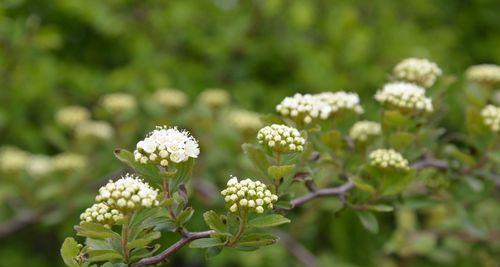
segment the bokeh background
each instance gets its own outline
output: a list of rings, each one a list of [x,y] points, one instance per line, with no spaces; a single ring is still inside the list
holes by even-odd
[[[52,128],[56,111],[64,106],[77,104],[92,109],[104,93],[127,92],[139,99],[145,99],[159,88],[178,88],[188,95],[192,106],[196,106],[196,96],[206,88],[217,87],[228,91],[235,106],[264,113],[271,112],[281,99],[296,92],[316,92],[332,90],[356,91],[367,110],[376,105],[371,96],[387,79],[392,67],[404,57],[426,57],[436,62],[443,70],[450,92],[445,100],[451,111],[444,123],[453,129],[461,124],[458,96],[462,87],[462,75],[467,66],[479,63],[500,63],[500,2],[496,0],[393,0],[351,1],[257,0],[249,1],[227,0],[138,1],[134,0],[1,0],[0,5],[0,145],[13,145],[32,153],[52,155],[63,150]],[[383,266],[384,258],[379,248],[389,239],[393,225],[382,223],[380,235],[373,235],[365,231],[350,213],[334,216],[321,211],[319,215],[308,214],[297,225],[315,223],[314,227],[292,227],[288,229],[320,258],[322,266]],[[77,224],[80,207],[61,215],[57,215],[0,240],[0,266],[63,266],[59,256],[59,247],[64,237],[73,234],[72,225]],[[177,266],[270,266],[299,265],[282,246],[274,246],[261,253],[225,253],[207,263],[200,252],[184,250],[176,258]],[[213,163],[202,176],[212,177],[233,166],[231,153],[239,153],[237,148],[221,149],[210,161],[220,160],[219,164]],[[480,253],[473,257],[458,256],[445,263],[451,266],[497,266]],[[92,176],[99,178],[120,165],[113,157],[111,144],[97,146],[100,153],[114,162],[93,171]],[[411,262],[408,266],[443,266],[443,262],[424,259]],[[13,211],[2,208],[0,219],[7,220]],[[133,149],[134,142],[123,139],[119,145]],[[146,128],[135,132],[136,137],[148,132]],[[200,219],[192,228],[203,227]],[[321,220],[313,220],[311,216],[323,216]],[[90,192],[82,203],[93,197]],[[298,233],[306,229],[312,233]]]

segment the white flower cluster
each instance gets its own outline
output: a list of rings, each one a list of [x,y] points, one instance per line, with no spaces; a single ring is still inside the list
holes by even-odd
[[[276,106],[276,109],[281,115],[290,117],[296,121],[308,124],[317,119],[325,120],[337,112],[344,110],[350,110],[359,114],[363,112],[363,108],[359,105],[359,98],[357,94],[341,91],[337,92],[326,92],[314,95],[308,94],[302,94],[298,93],[291,97],[286,97],[281,103]]]
[[[466,72],[466,76],[468,80],[474,82],[484,84],[493,84],[500,83],[500,66],[492,64],[482,64],[478,65],[475,65],[468,68]]]
[[[90,114],[89,110],[83,107],[77,106],[68,106],[58,110],[55,116],[56,122],[59,124],[67,127],[72,128],[85,121],[89,120],[90,116]]]
[[[262,127],[262,123],[260,117],[258,113],[244,110],[234,110],[229,113],[228,118],[230,124],[239,131],[245,133],[254,132]]]
[[[389,168],[404,170],[408,170],[409,168],[408,161],[398,152],[392,149],[379,149],[372,151],[369,155],[371,165],[384,169]]]
[[[75,131],[76,137],[82,139],[93,139],[108,140],[113,137],[114,131],[112,127],[108,122],[102,121],[85,121],[76,126]]]
[[[112,209],[104,203],[97,203],[86,209],[80,216],[81,223],[86,222],[100,223],[109,228],[113,225],[120,222],[124,217],[123,213],[116,209]]]
[[[375,95],[375,99],[381,103],[386,104],[404,111],[419,111],[432,112],[433,108],[432,99],[425,97],[425,89],[421,87],[414,84],[403,82],[396,82],[394,83],[390,83],[385,85],[382,90],[379,90]]]
[[[485,126],[486,125],[494,132],[499,132],[500,130],[500,107],[496,107],[492,105],[488,105],[481,111],[481,115],[483,118]]]
[[[155,101],[166,108],[175,109],[179,109],[187,105],[188,99],[187,95],[182,91],[175,89],[158,89],[153,95],[154,102]]]
[[[101,104],[104,109],[111,114],[117,114],[135,109],[137,105],[136,100],[132,95],[124,93],[112,93],[103,96],[101,100]]]
[[[257,138],[259,143],[279,153],[290,153],[303,151],[306,140],[301,135],[299,131],[295,128],[284,125],[274,124],[263,128],[258,131]]]
[[[426,59],[414,58],[407,58],[402,61],[395,66],[394,71],[395,76],[399,79],[419,85],[428,88],[434,84],[436,80],[442,73],[441,69],[435,63],[430,61]]]
[[[86,160],[85,157],[79,154],[72,153],[68,152],[69,153],[62,153],[58,155],[55,156],[52,161],[52,167],[54,171],[62,171],[62,172],[79,170],[84,168],[86,164]]]
[[[202,92],[199,96],[199,100],[202,104],[212,108],[219,108],[226,105],[230,102],[230,95],[225,90],[221,89],[206,89],[206,90]]]
[[[3,147],[0,151],[0,169],[5,172],[15,172],[23,170],[27,164],[29,159],[28,154],[24,151],[14,147]]]
[[[239,210],[244,210],[254,211],[257,213],[263,213],[265,209],[273,209],[273,203],[277,202],[278,198],[277,195],[271,193],[265,184],[259,181],[253,181],[249,179],[238,181],[237,177],[232,177],[227,183],[227,188],[221,191],[221,195],[224,196],[224,200],[229,206],[229,210],[232,212],[236,212]]]
[[[115,209],[125,214],[130,211],[137,210],[143,208],[147,208],[160,205],[158,199],[159,194],[158,190],[154,189],[146,182],[134,175],[126,174],[126,175],[115,181],[110,180],[107,184],[103,186],[99,189],[99,193],[96,197],[96,202],[101,202],[107,205],[112,209]]]
[[[200,152],[200,150],[197,142],[190,134],[190,133],[184,130],[180,131],[176,128],[157,127],[154,131],[149,134],[145,139],[138,142],[134,154],[136,161],[144,164],[149,163],[158,164],[162,166],[168,166],[169,162],[179,163],[186,161],[190,158],[197,158]]]
[[[50,157],[43,155],[30,155],[28,163],[27,161],[26,170],[31,176],[36,177],[41,177],[46,176],[52,172],[53,168],[53,161]]]
[[[379,123],[370,121],[359,121],[354,124],[350,130],[349,135],[352,140],[357,141],[363,142],[367,140],[371,136],[381,135],[381,126]]]

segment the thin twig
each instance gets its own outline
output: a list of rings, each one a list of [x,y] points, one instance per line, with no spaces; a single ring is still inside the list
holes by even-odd
[[[274,232],[281,239],[282,243],[290,252],[294,256],[306,267],[313,267],[317,266],[317,261],[316,257],[289,234],[279,229],[275,229]]]
[[[354,188],[354,184],[350,180],[342,185],[337,187],[317,189],[303,196],[297,198],[290,201],[291,207],[292,209],[302,205],[313,199],[320,197],[329,196],[340,196],[340,197],[344,195],[349,191]]]
[[[145,258],[128,266],[132,267],[139,267],[157,264],[164,261],[171,255],[189,243],[195,240],[203,238],[207,238],[216,232],[212,230],[207,231],[197,232],[186,232],[184,237],[165,250],[159,254],[151,257]]]

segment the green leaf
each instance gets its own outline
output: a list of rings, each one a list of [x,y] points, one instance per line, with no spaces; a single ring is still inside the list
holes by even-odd
[[[321,135],[321,140],[327,147],[333,151],[338,151],[342,149],[344,145],[344,144],[341,132],[337,130],[331,130]]]
[[[379,205],[372,205],[368,206],[368,209],[373,211],[382,212],[391,212],[395,209],[391,206],[382,204],[377,204]]]
[[[371,185],[365,182],[362,178],[358,177],[354,177],[353,179],[352,177],[352,181],[355,185],[355,187],[367,192],[372,193],[372,194],[376,192],[375,188]]]
[[[378,226],[378,222],[376,218],[373,214],[373,213],[366,211],[358,211],[357,214],[363,226],[369,231],[373,233],[377,233],[379,228]]]
[[[185,184],[189,179],[191,175],[195,160],[193,158],[189,158],[188,160],[175,165],[176,169],[176,173],[174,174],[172,178],[169,179],[169,187],[171,191],[170,193],[173,194],[176,190],[177,192],[178,188],[181,184]]]
[[[78,235],[90,238],[98,239],[111,238],[116,238],[120,239],[120,235],[119,234],[104,226],[100,224],[85,222],[77,226],[75,226],[75,230],[76,230]]]
[[[217,256],[222,251],[223,247],[222,246],[219,246],[215,247],[210,247],[206,249],[205,254],[205,258],[208,259]]]
[[[180,227],[184,225],[187,221],[189,221],[192,216],[194,212],[194,210],[192,207],[188,207],[182,211],[177,217],[177,226]]]
[[[259,147],[255,145],[251,144],[244,144],[243,143],[242,148],[255,167],[262,172],[262,174],[266,175],[269,167],[269,163],[266,156],[265,152]]]
[[[396,110],[386,110],[388,111],[384,111],[382,119],[382,127],[384,132],[389,132],[393,129],[407,128],[412,127],[413,123],[411,119],[405,116],[398,111]]]
[[[197,239],[190,243],[189,247],[192,248],[205,248],[223,246],[224,244],[225,243],[221,240],[217,238],[203,238],[201,239]]]
[[[153,241],[161,237],[161,233],[157,231],[153,231],[143,236],[139,239],[136,239],[127,243],[127,248],[132,249],[136,248],[140,248],[144,247],[148,245]]]
[[[295,169],[295,164],[291,164],[293,165],[274,166],[274,165],[269,167],[267,171],[269,175],[270,176],[275,180],[280,180],[278,179],[284,178],[291,174],[292,174]]]
[[[398,194],[404,191],[408,186],[415,176],[415,170],[408,170],[410,171],[402,172],[398,171],[394,172],[384,173],[386,174],[382,177],[381,194],[385,196]]]
[[[291,223],[289,219],[281,215],[277,214],[271,214],[269,215],[259,216],[249,221],[249,226],[252,227],[260,228],[267,227],[272,227],[287,223]]]
[[[162,174],[158,167],[152,164],[143,164],[136,162],[133,153],[124,149],[118,149],[114,151],[115,156],[121,161],[123,162],[146,178],[154,181],[158,182],[162,181]]]
[[[65,264],[70,267],[78,267],[79,265],[75,259],[78,254],[80,253],[80,249],[77,242],[73,238],[67,237],[64,241],[60,250],[60,253],[62,257]]]
[[[241,246],[250,247],[257,247],[271,245],[276,243],[278,239],[279,238],[271,234],[253,233],[252,234],[248,234],[243,236],[237,244],[237,245]]]
[[[227,225],[223,222],[221,218],[216,212],[211,210],[204,213],[203,215],[205,222],[210,228],[210,229],[214,230],[219,233],[227,233],[228,229],[227,230]]]
[[[90,262],[106,261],[115,260],[122,260],[123,258],[121,254],[113,250],[92,250],[88,251],[88,256],[89,256],[87,260]]]
[[[415,139],[416,139],[416,135],[408,132],[399,131],[391,135],[389,139],[388,138],[391,147],[398,150],[403,149],[414,143]]]

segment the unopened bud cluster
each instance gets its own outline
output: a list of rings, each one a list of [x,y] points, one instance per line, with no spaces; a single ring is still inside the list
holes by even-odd
[[[232,177],[227,183],[227,188],[221,191],[221,194],[228,205],[231,212],[244,211],[252,211],[258,213],[262,213],[267,209],[273,209],[273,203],[277,202],[278,198],[277,195],[271,193],[265,184],[259,181],[252,181],[251,179],[247,179],[240,181],[235,177]]]
[[[500,83],[500,66],[492,64],[481,64],[479,65],[475,65],[468,68],[466,72],[466,76],[469,81],[478,83],[483,84],[493,84]]]
[[[112,126],[108,123],[104,121],[86,121],[76,126],[75,131],[76,137],[82,139],[93,139],[108,140],[112,138],[114,133]]]
[[[230,96],[227,91],[226,91],[222,89],[207,89],[201,93],[198,98],[201,104],[205,105],[212,108],[219,108],[226,105],[230,102]]]
[[[159,195],[158,190],[154,189],[146,182],[134,175],[126,174],[125,176],[115,181],[110,180],[108,183],[99,189],[99,193],[96,197],[95,201],[104,203],[112,209],[115,209],[125,214],[130,211],[138,210],[142,208],[147,208],[159,205],[158,196]]]
[[[1,171],[6,172],[17,172],[22,170],[25,168],[29,158],[27,153],[24,151],[15,147],[4,147],[0,149],[0,167]]]
[[[432,99],[425,97],[425,89],[421,87],[414,84],[403,82],[397,82],[391,83],[385,85],[382,90],[379,90],[375,95],[375,99],[379,102],[385,104],[403,111],[407,111],[411,112],[415,111],[424,112],[432,112],[433,108]]]
[[[86,164],[86,160],[83,155],[67,152],[69,153],[63,153],[56,155],[53,159],[52,166],[55,171],[61,171],[65,172],[70,171],[74,171],[79,170],[84,168]]]
[[[118,114],[129,111],[135,109],[137,104],[135,99],[132,95],[124,93],[111,93],[113,94],[103,95],[101,102],[102,106],[105,110],[111,114]]]
[[[381,126],[379,123],[370,121],[359,121],[354,124],[350,130],[349,135],[351,139],[355,141],[362,142],[367,141],[369,137],[374,136],[380,135],[381,133]]]
[[[492,105],[488,105],[481,111],[481,115],[483,118],[484,124],[488,126],[493,132],[499,132],[500,130],[500,107],[497,107]]]
[[[58,110],[55,116],[56,122],[59,124],[69,128],[73,128],[81,123],[90,119],[90,111],[87,109],[83,107],[77,106],[68,106],[62,108]]]
[[[124,217],[123,213],[116,209],[113,209],[103,203],[97,203],[86,209],[80,216],[81,222],[98,223],[103,225],[109,228],[113,225],[119,223]]]
[[[43,155],[31,155],[28,162],[27,163],[26,167],[26,171],[32,176],[37,178],[40,177],[46,176],[52,172],[53,168],[53,161],[50,157]]]
[[[179,109],[184,107],[187,105],[188,99],[187,95],[182,91],[175,89],[160,89],[155,92],[152,99],[161,105],[169,109]]]
[[[288,153],[299,152],[304,150],[305,140],[301,135],[299,131],[295,128],[284,125],[274,124],[260,129],[257,135],[258,142],[276,152],[281,153]]]
[[[154,131],[149,134],[145,139],[137,143],[134,153],[135,160],[143,164],[149,163],[156,164],[163,166],[168,166],[170,162],[178,163],[187,161],[190,158],[197,158],[200,152],[200,151],[197,141],[191,135],[189,132],[184,130],[180,131],[176,128],[157,127]]]
[[[394,69],[394,74],[398,79],[417,84],[418,85],[427,88],[431,87],[442,73],[441,69],[435,63],[430,61],[426,59],[414,58],[407,58],[396,65]]]
[[[283,116],[290,117],[296,121],[308,124],[318,119],[326,120],[334,114],[343,110],[351,110],[358,114],[363,112],[363,110],[359,103],[359,98],[357,94],[340,91],[338,92],[327,92],[315,95],[298,93],[291,97],[286,97],[281,103],[276,106],[276,110]]]
[[[262,122],[261,122],[259,114],[255,112],[243,110],[234,110],[229,113],[228,118],[230,124],[239,131],[243,133],[253,132],[253,133],[262,127]]]
[[[371,152],[369,156],[370,164],[379,168],[385,169],[390,168],[402,170],[408,170],[409,168],[408,161],[398,152],[392,149],[378,149]]]

